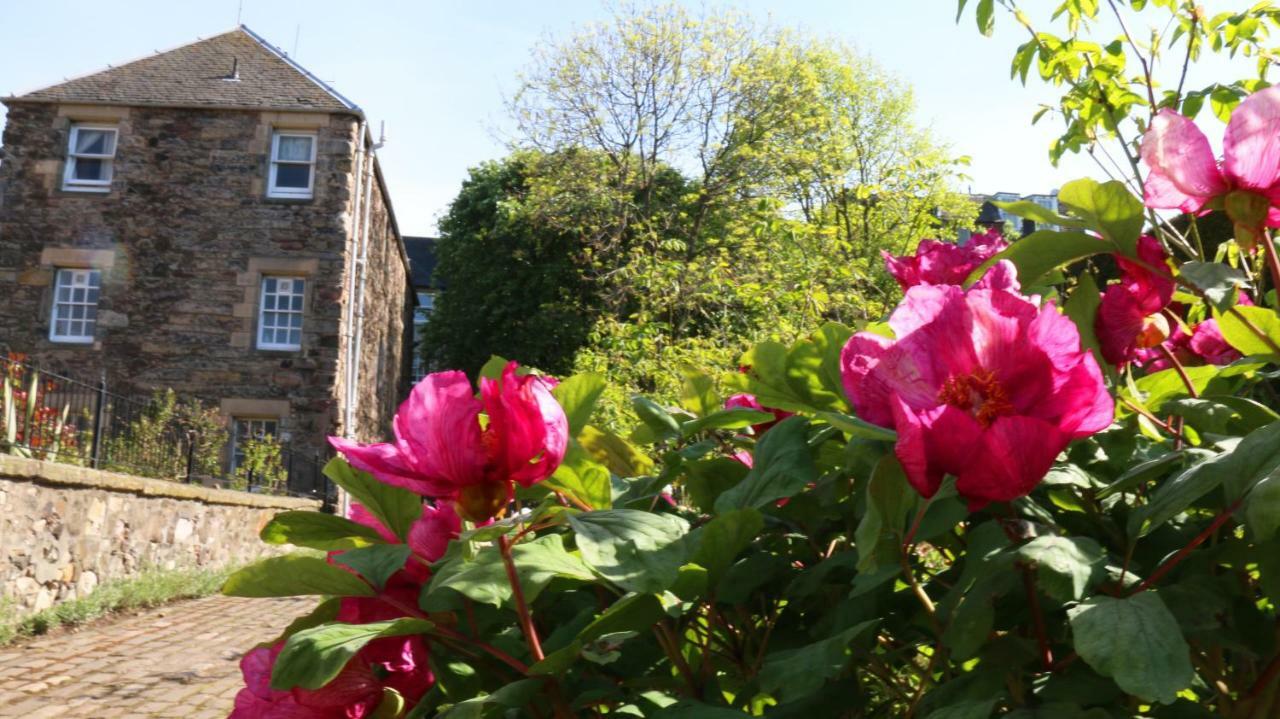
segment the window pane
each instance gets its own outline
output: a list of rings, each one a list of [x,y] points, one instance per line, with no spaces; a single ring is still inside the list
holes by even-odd
[[[275,293],[277,290],[277,279],[270,277],[268,277],[263,279],[264,292],[269,293]]]
[[[76,133],[75,153],[110,155],[114,153],[114,133],[103,130],[79,129]]]
[[[106,161],[99,159],[73,158],[73,179],[80,180],[98,181],[106,179],[105,175]]]
[[[301,335],[300,330],[294,330],[289,332],[289,344],[294,345],[300,345],[301,341]]]
[[[299,188],[303,189],[308,188],[311,169],[310,165],[294,164],[278,164],[276,178],[276,188]]]
[[[309,137],[289,136],[279,136],[278,141],[276,159],[284,161],[293,161],[310,162],[313,138]]]
[[[297,294],[292,298],[291,309],[296,312],[300,312],[302,309],[302,304],[303,298],[301,294]]]

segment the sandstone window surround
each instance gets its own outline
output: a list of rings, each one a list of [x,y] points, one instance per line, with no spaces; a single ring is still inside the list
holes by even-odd
[[[60,268],[56,270],[49,337],[52,342],[85,344],[94,342],[97,323],[97,306],[101,288],[101,271],[94,269]]]
[[[272,134],[268,188],[267,197],[289,199],[309,199],[313,197],[315,174],[317,135],[312,132],[277,130]]]
[[[229,470],[233,471],[244,458],[242,441],[251,438],[263,439],[268,434],[281,444],[288,444],[291,440],[290,426],[291,408],[290,402],[286,400],[239,398],[222,398],[219,403],[219,411],[228,430],[228,440],[224,459]]]
[[[234,472],[243,464],[245,457],[245,443],[249,440],[263,440],[272,439],[278,442],[282,441],[279,429],[279,417],[247,417],[237,416],[231,418],[231,435],[229,455],[230,459],[230,471]]]
[[[319,271],[319,259],[312,257],[250,257],[245,271],[236,274],[236,283],[244,290],[243,301],[233,306],[233,315],[242,321],[241,329],[231,334],[231,347],[277,354],[284,353],[296,354],[307,348],[306,317],[310,312],[312,283],[311,279]],[[265,278],[300,279],[302,326],[296,328],[299,332],[297,346],[287,347],[262,346],[264,309],[267,304],[264,294]],[[272,316],[271,345],[278,339],[276,330],[281,328],[283,318]],[[278,315],[283,302],[277,297],[268,311]],[[288,313],[293,313],[295,301],[291,296],[287,304]],[[276,283],[276,295],[280,295],[280,284]],[[290,338],[287,331],[283,340],[287,342]],[[290,281],[291,294],[294,282]]]
[[[64,170],[62,189],[66,191],[108,193],[112,179],[118,135],[118,128],[109,125],[78,123],[70,127],[67,155]]]

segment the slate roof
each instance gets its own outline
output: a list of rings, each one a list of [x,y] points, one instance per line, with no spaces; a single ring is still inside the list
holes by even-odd
[[[5,99],[14,101],[102,104],[141,106],[228,108],[361,113],[358,107],[242,24],[228,32],[55,85]],[[238,80],[230,80],[234,70]]]
[[[411,285],[416,289],[436,289],[442,286],[432,277],[436,264],[435,246],[438,238],[403,236],[410,264]]]

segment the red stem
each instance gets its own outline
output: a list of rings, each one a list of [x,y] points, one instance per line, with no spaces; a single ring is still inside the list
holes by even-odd
[[[430,632],[445,637],[467,643],[485,651],[524,675],[528,675],[528,666],[501,650],[486,643],[467,636],[439,623],[434,623]],[[411,617],[430,620],[426,614],[387,595],[379,595],[378,599]]]
[[[1255,698],[1261,694],[1280,674],[1280,654],[1271,659],[1257,680],[1248,691],[1247,696],[1251,698]]]
[[[531,654],[536,661],[541,661],[545,658],[540,641],[525,599],[511,551],[511,544],[507,536],[499,536],[498,543],[500,552],[506,571],[507,577],[513,591],[513,598],[522,631],[526,639]]]
[[[1157,345],[1164,356],[1171,364],[1177,373],[1187,389],[1189,394],[1193,398],[1198,398],[1198,392],[1184,368],[1170,349],[1164,343]]]
[[[1051,648],[1048,641],[1043,614],[1031,571],[1023,567],[1022,572],[1024,585],[1034,620],[1034,628],[1041,657],[1046,671],[1052,672],[1054,668],[1054,660]]]
[[[1262,243],[1268,266],[1270,270],[1273,290],[1277,293],[1277,302],[1280,303],[1280,257],[1277,257],[1277,252],[1270,231],[1264,234]]]
[[[1158,567],[1149,577],[1128,593],[1130,597],[1151,587],[1181,562],[1197,547],[1209,538],[1228,521],[1243,502],[1243,497],[1234,502],[1216,517],[1212,523],[1207,527],[1188,544]]]

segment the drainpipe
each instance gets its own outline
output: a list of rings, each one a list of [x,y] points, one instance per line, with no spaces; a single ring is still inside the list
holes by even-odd
[[[372,188],[375,180],[374,173],[374,164],[376,160],[376,151],[384,145],[385,136],[367,149],[365,160],[365,176],[363,180],[364,196],[364,209],[361,215],[362,226],[359,235],[359,254],[356,260],[357,275],[354,302],[354,333],[353,352],[354,360],[352,364],[353,374],[352,380],[348,385],[350,396],[347,406],[349,412],[353,418],[352,423],[353,428],[359,394],[360,368],[362,361],[362,349],[365,289],[367,283],[368,267],[369,231],[372,212]]]
[[[354,380],[353,367],[356,361],[356,356],[353,352],[355,334],[353,330],[355,313],[354,298],[356,294],[357,270],[356,261],[359,255],[359,237],[363,182],[364,176],[364,159],[367,153],[366,131],[368,126],[364,120],[358,124],[356,147],[353,166],[354,182],[354,189],[352,197],[352,215],[349,233],[352,263],[346,277],[344,312],[342,324],[346,341],[345,348],[343,394],[343,415],[342,420],[343,436],[348,439],[356,439],[353,428],[352,385]]]

